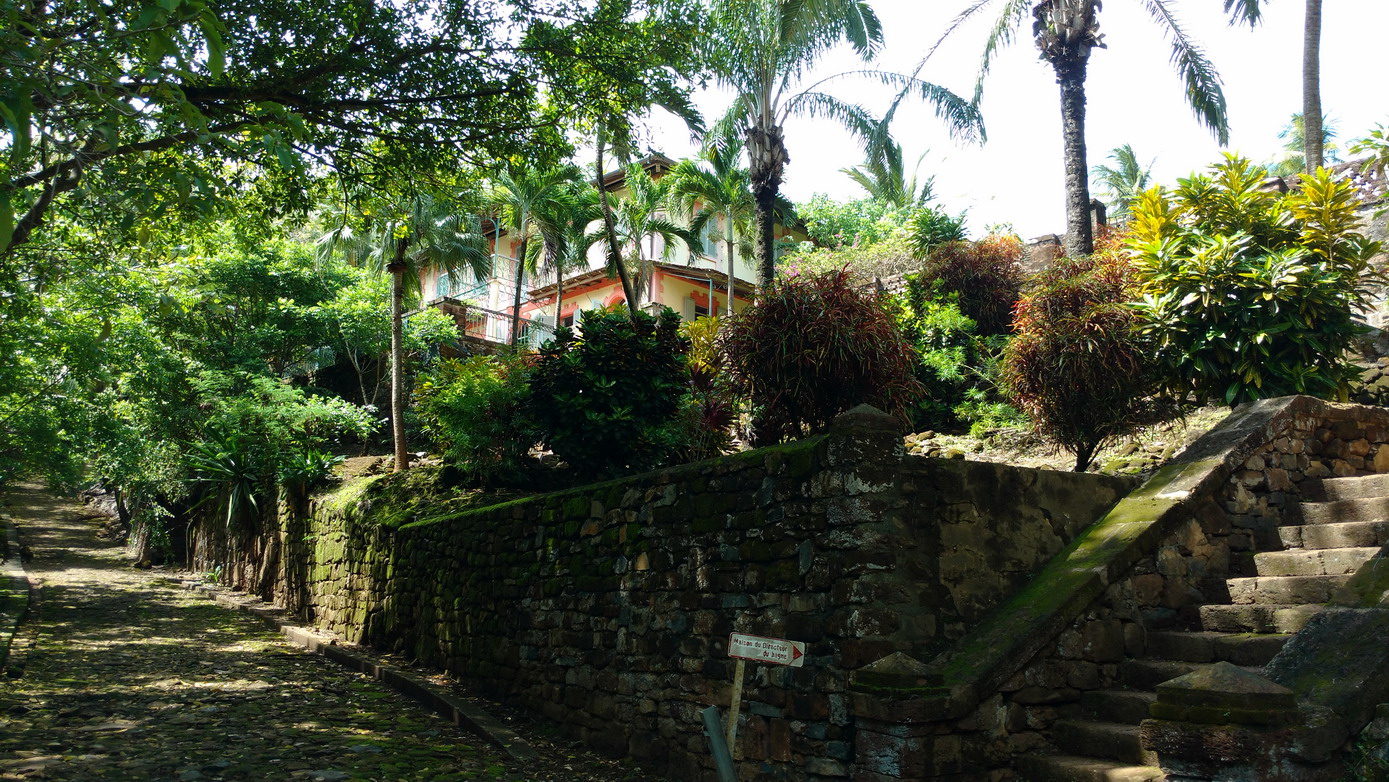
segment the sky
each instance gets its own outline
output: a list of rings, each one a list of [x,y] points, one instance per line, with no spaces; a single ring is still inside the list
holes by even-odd
[[[967,210],[970,235],[982,235],[988,226],[1009,223],[1024,239],[1065,231],[1059,93],[1051,68],[1037,56],[1028,28],[994,63],[985,82],[982,110],[989,141],[980,147],[953,142],[929,108],[920,102],[899,111],[893,129],[909,165],[925,153],[919,175],[934,176],[938,204],[951,213]],[[1098,18],[1107,48],[1092,52],[1086,81],[1089,164],[1105,163],[1112,148],[1130,143],[1142,162],[1151,161],[1154,181],[1165,185],[1220,160],[1221,148],[1184,102],[1181,83],[1169,63],[1170,46],[1139,0],[1108,0]],[[1222,77],[1230,124],[1230,150],[1264,163],[1277,156],[1284,142],[1277,137],[1293,113],[1301,111],[1303,1],[1266,0],[1264,21],[1255,29],[1230,27],[1218,0],[1169,0],[1187,33],[1200,44]],[[1327,0],[1323,6],[1321,84],[1323,112],[1335,125],[1342,146],[1389,119],[1389,91],[1380,73],[1382,35],[1389,27],[1389,3],[1384,0]],[[782,193],[798,202],[820,191],[840,200],[861,197],[863,192],[838,170],[861,163],[862,153],[849,135],[829,122],[792,118],[785,129],[790,158]],[[885,46],[871,67],[910,73],[967,0],[873,0],[873,7],[885,25]],[[973,92],[989,14],[985,12],[977,22],[959,28],[937,51],[920,75],[967,97]],[[677,159],[695,153],[687,131],[670,117],[654,117],[650,123],[651,147]],[[889,90],[848,76],[829,91],[881,115],[891,98]],[[846,48],[827,57],[811,79],[864,68]],[[728,93],[712,88],[697,94],[697,102],[707,118],[718,118],[729,104]]]

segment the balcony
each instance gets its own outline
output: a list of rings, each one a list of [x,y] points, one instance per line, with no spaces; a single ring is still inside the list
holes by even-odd
[[[457,325],[462,342],[489,353],[511,344],[512,315],[484,308],[473,303],[449,297],[442,297],[429,301],[427,306],[433,307],[451,316]],[[519,322],[519,337],[516,344],[519,348],[535,350],[546,341],[554,337],[553,325],[522,317]]]

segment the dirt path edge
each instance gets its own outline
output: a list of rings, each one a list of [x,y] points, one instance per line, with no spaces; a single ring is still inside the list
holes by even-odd
[[[0,599],[17,601],[12,611],[8,609],[0,614],[0,670],[5,678],[16,678],[22,671],[22,655],[18,652],[12,656],[11,650],[20,627],[28,612],[33,599],[35,587],[23,565],[22,550],[17,527],[8,519],[0,518],[0,532],[4,538],[4,546],[0,548],[0,592]]]
[[[199,593],[223,606],[257,618],[278,631],[290,643],[302,649],[322,656],[342,666],[373,678],[405,696],[415,700],[461,728],[478,736],[501,749],[516,762],[529,763],[538,759],[538,753],[523,739],[491,715],[474,704],[461,700],[446,690],[411,672],[380,662],[339,643],[334,639],[293,623],[284,612],[255,598],[227,591],[200,581],[183,581],[184,588]]]

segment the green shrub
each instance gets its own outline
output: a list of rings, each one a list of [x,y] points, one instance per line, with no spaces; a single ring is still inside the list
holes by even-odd
[[[920,279],[923,284],[934,287],[938,295],[955,294],[961,312],[976,324],[977,333],[988,336],[1008,333],[1012,322],[1012,309],[1020,294],[1022,275],[1020,264],[1023,252],[1022,241],[1015,236],[992,234],[976,242],[954,241],[934,246],[921,265]]]
[[[794,252],[784,256],[779,262],[783,270],[777,276],[793,276],[827,274],[847,269],[856,284],[872,284],[876,278],[887,278],[917,270],[920,264],[912,249],[909,238],[902,232],[875,243],[855,246],[850,245],[834,248],[817,248],[804,243]]]
[[[282,459],[277,475],[278,483],[297,499],[305,499],[312,490],[328,482],[333,475],[333,469],[344,461],[344,457],[316,449],[309,449],[289,454]]]
[[[421,376],[416,387],[416,406],[423,429],[446,459],[466,475],[481,482],[489,482],[506,473],[520,470],[528,450],[540,438],[526,414],[527,385],[525,368],[519,359],[479,356],[466,359],[442,359],[433,371]]]
[[[1055,440],[1076,455],[1075,471],[1085,471],[1100,446],[1154,420],[1155,407],[1150,395],[1156,389],[1149,348],[1138,332],[1140,321],[1137,310],[1129,304],[1136,290],[1132,267],[1116,253],[1079,259],[1057,259],[1016,306],[1015,336],[1005,349],[1001,381],[1016,403],[1030,417],[1040,433]]]
[[[936,286],[923,282],[918,275],[908,275],[904,293],[888,298],[898,327],[917,353],[915,376],[922,385],[924,393],[910,411],[911,424],[917,428],[950,428],[957,424],[955,408],[963,402],[975,379],[971,366],[976,358],[975,322],[960,312],[956,296],[941,296]]]
[[[655,468],[682,446],[679,412],[687,389],[686,356],[689,342],[678,333],[679,317],[666,307],[657,318],[638,311],[635,326],[622,305],[582,312],[579,331],[563,328],[541,348],[531,374],[529,413],[539,425],[541,439],[584,477],[603,477]]]
[[[683,453],[679,454],[684,461],[694,461],[721,455],[732,447],[732,430],[736,417],[736,411],[724,366],[724,355],[718,350],[717,337],[721,321],[716,317],[702,317],[680,326],[681,333],[690,343],[687,366],[689,377],[689,389],[682,406],[682,419],[685,428]]]
[[[965,240],[964,222],[965,215],[952,216],[941,210],[928,207],[922,207],[915,210],[908,219],[906,229],[910,245],[917,257],[925,257],[933,250],[942,245]]]
[[[1379,247],[1357,232],[1356,198],[1349,182],[1334,181],[1324,169],[1302,179],[1302,188],[1286,195],[1260,191],[1261,172],[1244,159],[1228,155],[1210,174],[1185,178],[1170,196],[1160,188],[1142,193],[1135,207],[1130,245],[1144,277],[1142,310],[1164,372],[1164,386],[1181,398],[1192,392],[1199,400],[1218,399],[1232,405],[1248,400],[1297,393],[1339,398],[1356,372],[1345,353],[1359,329],[1351,315],[1368,300],[1368,260]]]
[[[205,370],[190,381],[197,393],[198,405],[206,414],[199,440],[188,442],[185,455],[190,483],[201,490],[197,505],[212,505],[230,527],[253,523],[281,470],[301,455],[348,437],[366,437],[375,425],[366,411],[339,398],[312,395],[280,379],[242,373]]]
[[[856,290],[850,283],[847,270],[827,274],[776,279],[753,304],[734,317],[720,333],[719,341],[727,357],[729,374],[739,395],[752,405],[755,440],[761,444],[796,437],[825,427],[837,414],[865,402],[904,417],[909,406],[922,395],[922,386],[913,376],[915,355],[879,297]]]

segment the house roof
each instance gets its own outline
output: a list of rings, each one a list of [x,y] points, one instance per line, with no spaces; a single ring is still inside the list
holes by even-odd
[[[652,152],[635,162],[655,178],[663,175],[676,165],[676,161],[658,152]],[[626,168],[622,167],[603,175],[602,184],[606,190],[611,191],[619,189],[625,184],[626,174]]]

